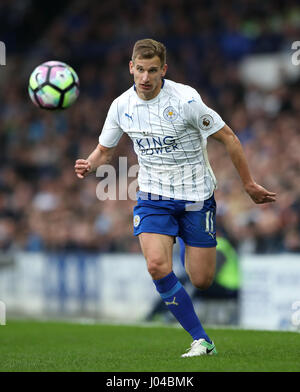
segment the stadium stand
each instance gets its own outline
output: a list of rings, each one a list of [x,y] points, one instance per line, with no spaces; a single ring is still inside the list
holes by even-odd
[[[7,66],[0,70],[0,250],[74,250],[81,249],[98,252],[140,252],[138,241],[132,235],[132,209],[135,201],[99,201],[96,196],[96,187],[100,179],[92,176],[83,183],[74,176],[73,167],[76,158],[86,156],[96,144],[109,106],[113,99],[133,84],[127,69],[132,47],[136,39],[150,37],[163,41],[167,46],[169,67],[167,78],[194,86],[208,105],[216,109],[237,134],[243,144],[256,181],[278,194],[278,202],[260,207],[255,206],[245,193],[241,192],[241,184],[222,146],[214,142],[209,143],[209,156],[219,184],[216,196],[218,203],[218,222],[220,230],[240,252],[259,253],[300,252],[300,185],[299,181],[300,161],[300,80],[286,81],[274,89],[266,90],[257,85],[246,85],[239,74],[240,62],[251,54],[276,54],[287,50],[300,36],[300,6],[296,0],[264,2],[256,0],[223,1],[199,1],[175,0],[127,1],[113,0],[107,1],[75,0],[47,10],[33,1],[2,1],[0,5],[0,38],[7,46]],[[42,62],[54,59],[67,62],[77,71],[81,84],[81,94],[75,105],[66,111],[56,114],[38,109],[31,104],[27,92],[28,78],[34,67]],[[118,156],[128,157],[128,167],[137,163],[129,138],[124,136],[118,148],[114,164],[118,170]]]

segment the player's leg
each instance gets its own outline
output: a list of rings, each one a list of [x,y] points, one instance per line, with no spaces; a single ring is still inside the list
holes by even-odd
[[[195,341],[201,339],[211,343],[209,338],[205,332],[196,314],[190,297],[172,270],[172,255],[174,239],[170,236],[153,233],[141,233],[139,237],[141,248],[147,262],[147,267],[158,292],[168,308],[186,331],[188,331]]]
[[[174,213],[178,209],[177,202],[173,200],[161,200],[153,201],[143,197],[138,197],[137,204],[134,208],[134,235],[139,236],[140,244],[146,260],[148,269],[158,292],[168,308],[186,331],[190,333],[194,341],[201,341],[205,342],[206,335],[196,314],[190,297],[172,270],[172,258],[174,238],[178,235],[179,230],[178,221]]]
[[[199,289],[204,290],[210,287],[213,281],[215,273],[216,263],[216,247],[210,247],[204,248],[185,245],[185,265],[186,271],[189,276],[191,282],[195,287]]]
[[[147,263],[147,269],[153,280],[157,280],[162,278],[169,274],[172,270],[172,259],[174,239],[172,236],[155,233],[140,233],[139,238],[140,244],[142,251]]]
[[[216,259],[215,215],[216,205],[213,196],[204,202],[201,209],[197,210],[186,209],[179,220],[180,236],[183,240],[185,245],[185,267],[191,281],[194,286],[201,289],[205,289],[209,287],[213,280],[215,271]],[[183,356],[189,356],[216,353],[214,345],[203,329],[203,337],[193,342],[189,351]],[[181,256],[184,254],[181,251]]]
[[[182,263],[183,263],[191,281],[194,286],[199,289],[207,289],[211,284],[214,278],[216,259],[216,247],[208,248],[199,248],[186,245],[181,239],[180,244],[180,254]],[[215,346],[213,342],[206,333],[202,326],[202,333],[199,338],[194,340],[188,352],[181,356],[185,357],[197,356],[207,354],[211,355],[217,353]]]

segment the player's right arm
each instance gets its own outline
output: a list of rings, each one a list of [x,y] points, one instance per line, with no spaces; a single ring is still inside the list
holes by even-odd
[[[113,157],[114,152],[117,145],[123,133],[123,131],[120,127],[118,119],[119,117],[118,103],[116,99],[110,107],[101,133],[99,137],[99,143],[95,150],[91,153],[87,159],[80,159],[76,160],[74,168],[76,173],[77,177],[81,179],[91,172],[95,171],[101,165],[110,163]]]
[[[95,171],[101,165],[110,163],[113,157],[115,147],[109,148],[110,147],[105,147],[100,144],[94,150],[87,159],[77,159],[74,166],[75,172],[78,178],[82,179],[86,176],[91,172]]]

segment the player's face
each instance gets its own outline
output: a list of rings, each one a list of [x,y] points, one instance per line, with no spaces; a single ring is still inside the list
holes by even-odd
[[[144,59],[136,58],[134,62],[130,61],[129,65],[130,73],[133,75],[137,93],[139,97],[145,100],[149,100],[152,99],[159,94],[161,88],[162,82],[162,78],[165,76],[167,68],[167,63],[162,67],[159,57],[157,55],[151,59]]]

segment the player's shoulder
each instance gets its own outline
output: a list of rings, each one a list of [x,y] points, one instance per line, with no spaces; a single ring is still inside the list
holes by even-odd
[[[165,79],[165,92],[172,96],[177,98],[184,102],[186,101],[187,102],[193,99],[195,99],[195,100],[200,98],[200,96],[196,89],[188,85],[181,83],[175,82],[171,80]]]

